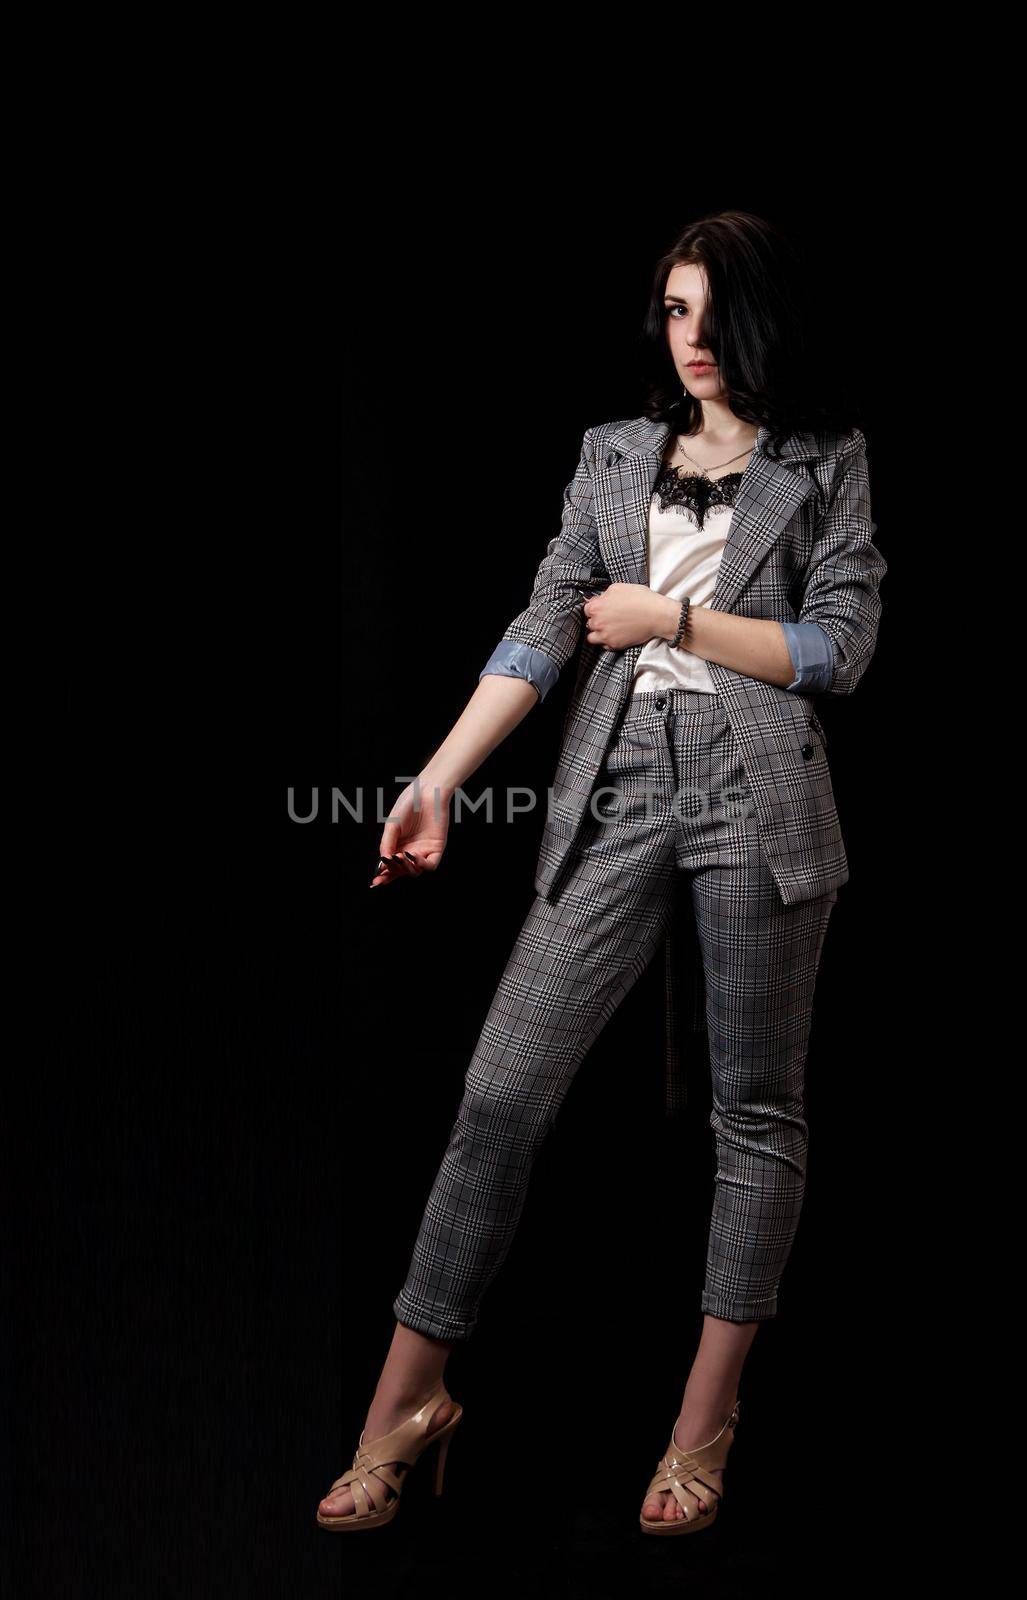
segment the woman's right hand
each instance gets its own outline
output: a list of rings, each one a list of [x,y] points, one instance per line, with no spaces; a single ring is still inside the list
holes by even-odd
[[[406,876],[416,876],[438,868],[448,838],[450,802],[465,781],[539,701],[539,689],[524,679],[498,673],[485,673],[450,733],[413,782],[402,791],[390,812],[391,821],[385,825],[380,842],[381,860],[371,882],[372,887]],[[421,810],[414,811],[415,785]]]
[[[414,877],[437,869],[447,842],[450,812],[449,795],[437,791],[422,781],[417,786],[412,782],[404,789],[390,809],[390,821],[385,824],[381,838],[379,867],[371,881],[372,887],[404,877]],[[420,810],[415,810],[415,798],[420,802]]]

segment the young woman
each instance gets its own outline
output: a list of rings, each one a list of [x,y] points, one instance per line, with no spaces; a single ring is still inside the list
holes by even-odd
[[[437,1445],[436,1492],[461,1409],[446,1392],[443,1371],[454,1342],[467,1339],[518,1225],[533,1160],[587,1051],[667,934],[679,872],[686,872],[703,965],[717,1169],[702,1302],[703,1330],[669,1442],[639,1508],[643,1532],[677,1535],[710,1526],[718,1509],[745,1359],[760,1322],[772,1317],[800,1215],[806,1166],[804,1073],[815,978],[831,910],[849,873],[814,696],[851,694],[875,653],[885,561],[873,543],[864,434],[847,419],[811,403],[802,356],[802,315],[790,249],[765,221],[729,211],[693,223],[657,266],[646,328],[655,363],[645,416],[590,428],[527,608],[512,621],[451,733],[391,809],[373,886],[436,869],[446,846],[450,799],[578,656],[578,666],[535,877],[536,897],[517,938],[467,1071],[463,1099],[425,1210],[407,1277],[393,1304],[397,1322],[351,1469],[338,1478],[317,1511],[320,1525],[342,1530],[381,1526],[396,1514],[405,1473],[427,1447]]]

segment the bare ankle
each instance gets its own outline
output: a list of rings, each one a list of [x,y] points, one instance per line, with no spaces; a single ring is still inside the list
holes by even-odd
[[[434,1394],[440,1390],[443,1382],[441,1378],[426,1382],[402,1379],[379,1382],[372,1404],[373,1408],[385,1411],[415,1411]]]

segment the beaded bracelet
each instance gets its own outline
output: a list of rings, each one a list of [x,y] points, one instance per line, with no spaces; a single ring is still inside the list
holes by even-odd
[[[677,632],[669,642],[672,648],[677,647],[684,633],[690,602],[687,596],[682,602]]]

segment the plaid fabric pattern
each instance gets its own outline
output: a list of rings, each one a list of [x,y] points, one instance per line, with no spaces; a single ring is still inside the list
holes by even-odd
[[[474,1331],[481,1299],[508,1253],[521,1214],[534,1158],[595,1038],[656,953],[670,932],[677,887],[686,881],[703,965],[717,1167],[701,1309],[731,1321],[763,1320],[777,1313],[779,1284],[798,1225],[806,1170],[807,1128],[803,1112],[805,1066],[816,972],[836,890],[785,903],[766,859],[744,754],[720,695],[675,689],[633,696],[600,764],[596,796],[566,853],[559,885],[547,896],[536,894],[510,955],[469,1064],[458,1114],[423,1216],[406,1280],[392,1306],[398,1321],[435,1337],[461,1341]]]
[[[640,644],[616,653],[586,642],[581,607],[584,599],[615,581],[647,584],[647,512],[671,428],[641,416],[588,428],[573,478],[564,491],[561,530],[548,544],[527,605],[508,625],[503,639],[545,653],[561,669],[577,654],[576,678],[564,722],[550,805],[539,849],[534,887],[545,898],[554,893],[568,861],[617,722],[629,697]],[[825,694],[839,696],[853,693],[873,657],[881,612],[879,588],[888,566],[873,538],[866,442],[862,431],[795,433],[774,462],[765,452],[770,433],[763,427],[741,481],[712,603],[714,610],[784,622],[816,622],[835,648],[834,672]],[[785,905],[816,898],[848,881],[849,870],[815,697],[790,691],[709,662],[709,670],[740,750],[752,793],[768,867]],[[671,1042],[675,1014],[688,1014],[688,995],[673,994],[681,972],[668,949],[668,1105],[677,1094],[669,1079],[681,1066]]]

